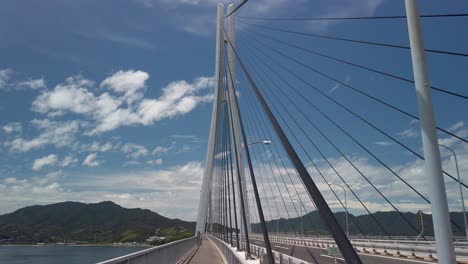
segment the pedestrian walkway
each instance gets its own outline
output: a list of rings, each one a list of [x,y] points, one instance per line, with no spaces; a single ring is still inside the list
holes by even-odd
[[[224,261],[219,251],[216,247],[214,243],[209,240],[206,236],[202,236],[201,238],[201,242],[200,246],[190,262],[188,263],[193,264],[224,264]]]

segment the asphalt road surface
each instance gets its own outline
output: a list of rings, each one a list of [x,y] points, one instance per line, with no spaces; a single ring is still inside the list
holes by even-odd
[[[327,256],[327,250],[321,248],[313,247],[308,247],[297,245],[288,244],[273,242],[271,242],[272,248],[275,251],[298,258],[311,263],[324,264],[334,264],[335,260],[333,257]],[[384,256],[369,254],[359,254],[363,264],[393,264],[397,263],[410,264],[425,263],[423,264],[437,263],[433,262],[424,260],[415,260],[403,258],[394,257],[390,256]],[[263,241],[255,239],[251,239],[251,243],[255,245],[265,247]],[[345,264],[346,262],[341,258],[337,258],[336,263]]]

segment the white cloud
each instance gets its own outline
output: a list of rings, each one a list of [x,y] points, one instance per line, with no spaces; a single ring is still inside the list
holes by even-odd
[[[428,204],[406,185],[383,166],[370,157],[355,155],[347,155],[354,165],[402,212],[415,212],[420,209],[427,213],[431,210],[430,205]],[[298,190],[299,196],[308,204],[310,210],[313,210],[312,205],[304,188],[294,169],[290,167],[283,167],[275,168],[271,171],[255,163],[259,167],[254,167],[257,179],[259,190],[263,195],[263,202],[267,203],[277,199],[277,194],[290,191],[296,196],[294,189]],[[390,211],[394,210],[344,158],[333,158],[327,157],[346,182],[372,212],[381,211]],[[427,198],[431,198],[429,186],[430,182],[425,174],[424,161],[413,156],[401,157],[397,160],[386,160],[384,156],[379,157],[398,174]],[[307,168],[322,194],[331,208],[337,211],[343,210],[338,201],[322,178],[318,174],[316,169],[309,162]],[[451,211],[461,211],[461,206],[459,194],[457,190],[458,186],[450,177],[444,176],[449,204]],[[454,148],[459,160],[468,160],[468,144],[461,144],[459,140],[445,136],[439,140]],[[324,160],[316,159],[314,161],[326,180],[330,183],[345,185]],[[456,177],[453,154],[442,148],[442,168]],[[357,199],[347,190],[348,206],[353,214],[361,214],[366,213]],[[468,163],[459,163],[461,177],[463,182],[468,183]],[[280,181],[281,174],[286,178],[287,186],[281,185],[277,191],[273,184],[273,194],[269,186],[271,182]],[[343,200],[343,193],[340,187],[333,187],[339,197]],[[457,132],[461,135],[468,135],[468,129],[463,127]],[[291,184],[286,174],[293,175]],[[293,211],[292,205],[288,205],[289,210]],[[273,211],[274,217],[277,217],[274,209]],[[379,156],[386,153],[382,152]]]
[[[139,37],[137,32],[133,31],[132,34],[128,34],[120,32],[116,32],[115,28],[111,30],[111,29],[107,28],[102,25],[96,25],[93,30],[89,30],[82,31],[77,33],[83,37],[88,39],[102,41],[107,41],[121,45],[134,47],[138,48],[149,49],[149,50],[154,49],[154,44],[151,42],[144,39],[146,38]]]
[[[405,138],[415,138],[419,135],[417,131],[415,129],[411,128],[410,129],[406,129],[402,131],[397,133],[400,137]]]
[[[216,5],[219,3],[223,3],[226,9],[231,2],[232,1],[220,0],[221,1],[215,0],[134,0],[137,2],[148,8],[155,8],[157,7],[167,9],[171,11],[171,16],[168,17],[169,23],[174,25],[178,29],[200,36],[207,36],[214,35],[215,31],[216,15]],[[255,1],[251,1],[238,10],[243,15],[250,15],[261,16],[267,14],[271,15],[295,7],[297,7],[306,2],[305,0],[259,0]]]
[[[314,10],[311,16],[320,17],[348,17],[369,16],[374,15],[378,7],[385,1],[381,0],[335,0],[333,1],[328,1],[324,4]],[[316,31],[324,31],[328,29],[331,25],[335,25],[341,23],[341,21],[312,21],[306,25],[311,30]]]
[[[13,74],[13,72],[12,70],[7,68],[8,69],[4,69],[0,70],[0,90],[2,90],[6,89],[9,82]]]
[[[52,121],[48,119],[43,119],[41,120],[35,119],[30,122],[34,126],[41,132],[37,137],[30,139],[17,138],[10,141],[5,142],[5,146],[9,147],[10,151],[17,152],[25,152],[48,145],[54,145],[57,147],[73,147],[75,140],[75,136],[78,132],[81,124],[80,121]]]
[[[151,8],[155,5],[153,5],[153,0],[134,0],[137,2],[142,4],[146,7]]]
[[[52,154],[49,155],[35,160],[33,164],[32,169],[36,171],[41,170],[44,166],[48,166],[53,165],[57,162],[58,159],[56,155]]]
[[[60,166],[63,167],[67,167],[72,166],[78,162],[78,159],[71,155],[66,156],[60,163]]]
[[[213,78],[205,77],[198,78],[191,84],[184,81],[176,81],[171,83],[162,89],[163,95],[157,99],[144,99],[141,103],[138,109],[138,113],[140,117],[140,122],[144,124],[151,124],[164,118],[168,118],[187,113],[194,109],[197,104],[203,102],[207,102],[212,100],[212,94],[201,96],[195,94],[204,89],[213,87]]]
[[[105,87],[115,92],[119,93],[123,93],[126,99],[128,104],[130,104],[135,101],[141,99],[143,96],[142,92],[146,87],[146,82],[149,78],[149,74],[145,72],[141,71],[132,71],[134,70],[124,71],[120,70],[104,80],[100,86]]]
[[[21,134],[22,130],[22,128],[21,123],[17,122],[14,122],[6,125],[2,127],[3,131],[8,134],[14,133],[18,133]]]
[[[172,146],[165,147],[161,146],[157,146],[152,152],[153,155],[158,154],[162,154],[166,153],[173,148],[174,144],[170,145]]]
[[[383,0],[339,0],[318,2],[311,5],[310,1],[302,0],[259,0],[255,1],[250,1],[237,11],[238,15],[254,17],[290,17],[290,10],[297,10],[308,15],[297,15],[302,17],[306,16],[313,17],[336,17],[359,16],[369,16],[374,15],[376,11],[383,2]],[[214,35],[215,30],[216,16],[215,8],[218,3],[224,3],[226,12],[227,6],[233,1],[217,0],[134,0],[148,8],[166,8],[170,10],[172,15],[169,18],[170,23],[180,29],[190,33],[202,36]],[[325,31],[332,25],[338,24],[342,21],[312,21],[304,26],[313,31]],[[189,7],[190,12],[186,12],[186,7]],[[238,25],[243,26],[239,22]]]
[[[330,94],[331,94],[341,86],[341,84],[337,83],[327,92]]]
[[[93,154],[89,154],[85,159],[82,164],[83,165],[90,167],[95,167],[100,165],[100,162],[96,160],[97,156],[97,153],[91,153]]]
[[[457,148],[461,146],[465,146],[465,144],[460,142],[457,138],[453,137],[445,137],[448,135],[441,133],[440,134],[438,138],[438,143],[453,148]],[[456,128],[451,132],[455,132],[456,129],[456,134],[460,137],[464,138],[468,137],[468,130],[464,125],[464,123],[460,121],[453,125],[452,126],[451,128]],[[442,151],[445,151],[445,148],[441,148]]]
[[[185,144],[180,148],[178,149],[176,153],[178,154],[183,153],[185,153],[193,151],[196,147],[191,145]]]
[[[126,143],[128,144],[123,145],[121,149],[124,153],[127,153],[129,157],[133,159],[137,159],[141,157],[146,156],[149,154],[149,151],[143,146],[136,144],[130,143]]]
[[[158,159],[148,161],[147,163],[151,165],[162,165],[163,161],[162,158],[158,158]]]
[[[147,99],[142,96],[149,76],[146,72],[129,70],[130,71],[120,71],[107,78],[101,83],[101,87],[108,88],[113,94],[105,92],[99,95],[94,94],[91,90],[95,83],[85,79],[81,76],[67,78],[65,83],[57,85],[53,90],[44,92],[34,100],[32,108],[34,111],[52,116],[62,115],[68,112],[82,115],[95,122],[95,128],[85,133],[89,136],[113,130],[120,127],[139,124],[147,126],[161,120],[185,114],[193,110],[198,104],[211,101],[213,96],[211,91],[205,92],[206,88],[213,88],[213,78],[203,77],[198,78],[191,84],[184,81],[175,81],[162,89],[163,93],[158,99]],[[122,106],[126,103],[127,107]]]
[[[453,132],[459,129],[464,127],[464,122],[462,121],[460,121],[456,123],[446,130]]]
[[[38,79],[23,81],[17,83],[16,85],[19,87],[23,87],[35,90],[46,88],[46,85],[43,77],[39,79]]]
[[[95,112],[96,99],[93,94],[87,90],[92,87],[94,83],[91,81],[85,79],[81,76],[76,76],[67,78],[64,84],[57,85],[53,91],[45,91],[38,97],[34,101],[32,107],[34,111],[41,113],[46,113],[52,110],[54,114],[58,111],[64,111],[68,110],[72,112],[81,114]]]
[[[112,150],[117,146],[115,146],[110,142],[100,143],[96,141],[95,141],[93,142],[92,142],[91,146],[85,146],[85,151],[98,152],[107,152]]]
[[[188,135],[177,134],[170,136],[173,138],[188,139],[195,139],[193,140],[197,139],[197,136],[193,135]]]
[[[379,141],[374,143],[377,145],[382,146],[389,146],[394,144],[392,142],[384,141]]]
[[[126,161],[124,164],[124,166],[136,165],[140,165],[142,163],[139,161],[132,160],[130,161]]]
[[[22,81],[16,81],[13,77],[17,75],[19,75],[12,70],[13,69],[6,68],[8,69],[4,69],[0,70],[0,90],[9,91],[13,89],[16,90],[21,90],[26,88],[36,90],[41,89],[46,87],[46,85],[43,77],[39,79],[30,79]]]

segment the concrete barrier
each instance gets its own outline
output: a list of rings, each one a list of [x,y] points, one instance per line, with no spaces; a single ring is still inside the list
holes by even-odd
[[[207,235],[208,239],[210,239],[216,246],[221,253],[228,264],[247,264],[246,260],[245,259],[245,252],[238,252],[235,247],[233,247],[225,242],[211,235]],[[248,263],[252,264],[252,262]]]

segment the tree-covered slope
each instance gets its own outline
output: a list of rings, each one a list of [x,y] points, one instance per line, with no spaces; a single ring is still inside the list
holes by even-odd
[[[170,219],[146,209],[130,209],[124,208],[112,202],[102,202],[94,204],[87,204],[75,202],[63,202],[61,203],[39,206],[29,206],[18,210],[12,213],[0,216],[0,240],[12,242],[30,243],[39,242],[57,242],[66,241],[99,243],[104,242],[118,242],[143,241],[154,234],[156,229],[164,230],[169,228],[194,230],[195,223],[183,221],[178,219]]]

